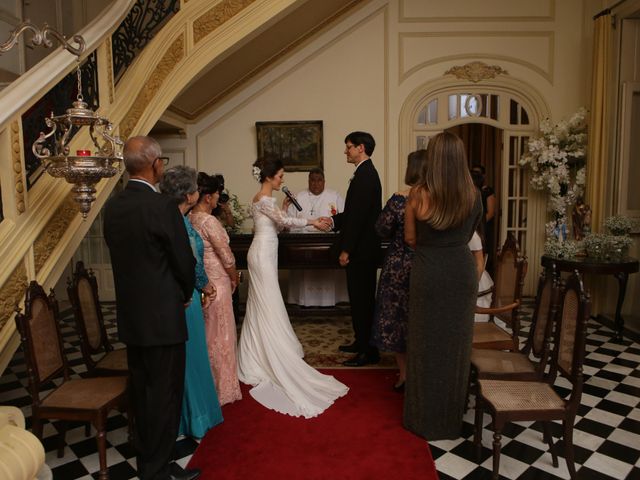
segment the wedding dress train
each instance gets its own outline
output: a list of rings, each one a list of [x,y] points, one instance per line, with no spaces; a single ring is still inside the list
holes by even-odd
[[[266,407],[281,413],[309,418],[319,415],[337,399],[348,392],[348,388],[333,377],[322,374],[303,361],[304,351],[291,326],[278,283],[278,231],[285,227],[304,226],[307,220],[289,217],[275,205],[275,198],[265,196],[251,206],[254,223],[254,237],[248,253],[249,285],[248,297],[239,345],[238,362],[239,377],[241,381],[254,387],[249,394]]]

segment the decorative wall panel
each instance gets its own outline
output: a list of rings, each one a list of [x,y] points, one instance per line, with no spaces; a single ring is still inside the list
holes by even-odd
[[[467,0],[399,0],[399,22],[435,22],[442,21],[450,22],[489,21],[554,21],[555,0],[485,0],[471,2]]]
[[[400,45],[399,78],[403,80],[419,69],[448,60],[467,59],[486,59],[506,61],[522,65],[538,73],[553,84],[554,33],[546,31],[520,32],[512,31],[508,32],[488,31],[461,31],[459,32],[421,32],[403,33],[399,35]],[[446,52],[446,56],[438,56],[436,52]]]
[[[25,188],[22,173],[23,170],[22,165],[20,138],[19,125],[17,121],[11,123],[11,148],[12,164],[14,176],[16,209],[18,213],[23,213],[25,210],[25,203],[24,196]]]
[[[46,262],[64,234],[67,230],[71,222],[78,214],[78,208],[72,197],[71,191],[61,204],[40,234],[34,243],[34,259],[35,271],[39,272],[42,267]]]
[[[497,75],[508,74],[508,72],[497,65],[489,65],[483,62],[478,61],[474,61],[461,66],[456,66],[451,68],[444,73],[454,75],[456,78],[470,81],[476,83],[483,80],[495,78]]]
[[[168,49],[150,76],[148,80],[142,87],[130,109],[124,118],[120,125],[120,136],[125,139],[129,137],[145,110],[156,94],[164,81],[177,64],[185,55],[184,35],[182,33],[172,44]]]
[[[111,42],[106,42],[107,71],[107,77],[108,75],[107,81],[108,85],[109,103],[112,104],[114,100],[114,81],[113,72],[112,51]]]
[[[15,307],[24,295],[26,290],[27,282],[26,270],[22,261],[20,263],[9,276],[4,284],[0,288],[0,330],[1,330],[14,311]]]
[[[211,9],[194,21],[193,27],[194,35],[194,43],[198,42],[228,20],[234,16],[240,11],[256,0],[223,0]]]

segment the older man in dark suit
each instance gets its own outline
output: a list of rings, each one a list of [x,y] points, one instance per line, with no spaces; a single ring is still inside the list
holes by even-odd
[[[349,353],[357,353],[354,357],[344,362],[344,366],[360,366],[379,362],[378,350],[370,344],[370,338],[375,302],[377,264],[380,247],[380,240],[375,231],[375,223],[381,211],[381,185],[377,171],[370,157],[375,149],[375,141],[370,133],[355,131],[345,137],[345,153],[348,163],[355,164],[355,171],[347,191],[344,211],[332,217],[334,229],[340,232],[337,242],[340,265],[346,269],[348,293],[351,307],[352,320],[355,336],[355,342],[349,345],[340,346],[340,350]]]
[[[104,215],[104,234],[111,256],[115,285],[119,339],[126,344],[131,382],[131,398],[135,422],[135,444],[137,451],[137,467],[140,479],[192,479],[198,477],[199,471],[185,471],[171,462],[178,431],[184,382],[186,329],[185,305],[191,297],[195,280],[195,261],[182,218],[176,203],[167,196],[157,194],[154,185],[161,179],[164,169],[164,161],[159,144],[151,137],[132,137],[126,143],[124,149],[124,163],[130,178],[125,188],[107,202]]]

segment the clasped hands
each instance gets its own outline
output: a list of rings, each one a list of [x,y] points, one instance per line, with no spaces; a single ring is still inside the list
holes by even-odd
[[[217,294],[216,287],[212,284],[208,284],[202,289],[201,302],[203,306],[207,306],[210,301],[214,300]]]
[[[333,223],[330,217],[320,217],[311,221],[311,225],[312,225],[319,230],[326,232],[330,231],[333,227]]]

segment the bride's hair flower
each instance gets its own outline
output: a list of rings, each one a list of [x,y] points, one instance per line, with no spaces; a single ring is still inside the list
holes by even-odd
[[[259,167],[255,166],[253,166],[252,171],[252,175],[255,180],[259,182],[261,181],[261,170]]]

